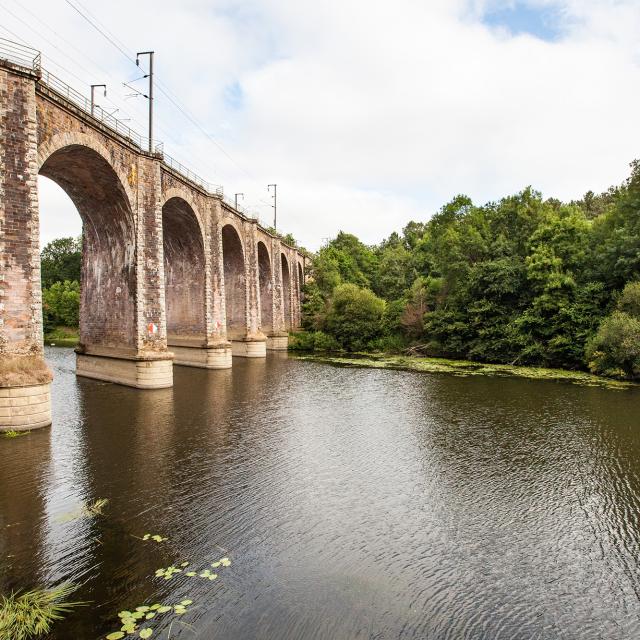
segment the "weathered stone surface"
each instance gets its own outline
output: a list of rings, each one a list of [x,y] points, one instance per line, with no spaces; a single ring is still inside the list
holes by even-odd
[[[212,194],[164,164],[161,155],[148,154],[39,81],[37,74],[0,62],[0,357],[43,356],[39,244],[38,173],[56,181],[72,199],[83,221],[83,251],[78,374],[145,388],[170,385],[171,348],[175,345],[180,364],[213,367],[230,367],[231,340],[234,354],[250,357],[264,356],[267,336],[276,337],[280,349],[288,329],[299,326],[304,257]]]
[[[0,388],[0,432],[12,430],[18,431],[35,429],[51,425],[51,404],[50,383],[46,384],[9,388]]]

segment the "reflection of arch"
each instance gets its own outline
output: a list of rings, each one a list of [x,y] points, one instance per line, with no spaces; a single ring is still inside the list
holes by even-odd
[[[283,305],[285,329],[288,330],[291,328],[291,281],[289,268],[287,259],[283,253],[281,255],[282,277],[282,285]]]
[[[136,334],[135,313],[136,286],[135,227],[131,204],[131,192],[127,184],[121,180],[105,156],[105,152],[97,143],[61,145],[62,141],[84,138],[81,134],[69,134],[55,139],[41,149],[39,155],[40,174],[56,182],[68,195],[76,207],[83,221],[83,252],[81,282],[80,327],[80,341],[82,346],[134,347]]]
[[[165,284],[165,298],[167,325],[167,333],[170,341],[176,337],[200,337],[204,339],[206,334],[205,311],[205,264],[204,243],[200,225],[196,213],[190,204],[180,197],[173,196],[166,201],[162,208]]]
[[[272,273],[269,253],[265,244],[261,241],[258,241],[258,258],[261,312],[261,327],[263,332],[271,332],[273,329],[273,304]]]
[[[233,225],[227,223],[222,230],[223,255],[227,334],[229,338],[244,338],[246,334],[246,284],[243,247],[239,234]]]

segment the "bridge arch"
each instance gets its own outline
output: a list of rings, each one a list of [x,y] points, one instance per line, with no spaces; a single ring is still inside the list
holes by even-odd
[[[204,219],[200,209],[189,190],[181,187],[171,187],[162,191],[162,208],[170,200],[177,198],[183,201],[191,209],[199,228],[203,240],[206,236]]]
[[[291,330],[291,276],[288,261],[284,253],[281,253],[282,286],[284,321],[286,331]]]
[[[75,205],[83,224],[80,318],[80,343],[83,348],[135,348],[136,324],[136,291],[135,218],[131,191],[111,163],[108,155],[98,143],[79,134],[69,134],[55,138],[39,150],[38,159],[39,174],[51,179],[65,191]]]
[[[169,190],[162,208],[163,246],[165,287],[165,303],[168,345],[177,344],[182,340],[202,342],[206,339],[206,303],[205,299],[206,283],[205,277],[206,271],[205,245],[201,221],[193,203]]]
[[[269,333],[273,331],[273,282],[270,253],[266,244],[262,241],[257,241],[258,257],[259,280],[260,294],[261,328],[263,332]]]
[[[222,238],[226,319],[227,335],[229,339],[241,339],[246,336],[247,328],[247,284],[245,272],[245,261],[243,243],[236,227],[230,223],[225,223],[222,229]]]
[[[105,146],[98,141],[95,136],[79,132],[68,132],[56,134],[46,142],[39,145],[37,159],[38,171],[41,175],[41,169],[50,156],[59,151],[77,146],[93,150],[96,154],[100,155],[118,177],[120,185],[126,194],[130,205],[132,209],[136,206],[137,198],[130,184],[126,174],[113,162],[112,155]]]

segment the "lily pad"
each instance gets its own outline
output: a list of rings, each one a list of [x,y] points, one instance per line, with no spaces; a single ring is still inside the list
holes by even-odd
[[[152,635],[153,631],[153,630],[149,628],[142,629],[139,634],[140,638],[144,638],[144,639],[148,638]]]
[[[117,631],[110,634],[106,636],[106,640],[119,640],[125,636],[125,633],[121,631]]]

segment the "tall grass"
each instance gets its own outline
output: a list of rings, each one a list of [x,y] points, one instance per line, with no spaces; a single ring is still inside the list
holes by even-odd
[[[76,588],[72,585],[67,584],[51,589],[37,589],[20,594],[12,592],[9,596],[2,596],[0,602],[0,640],[29,640],[43,635],[49,632],[53,623],[60,620],[75,607],[85,603],[79,602],[65,602],[65,600]]]
[[[29,356],[8,356],[0,359],[0,386],[21,386],[42,384],[50,382],[53,377],[49,368],[42,357],[33,355]]]

